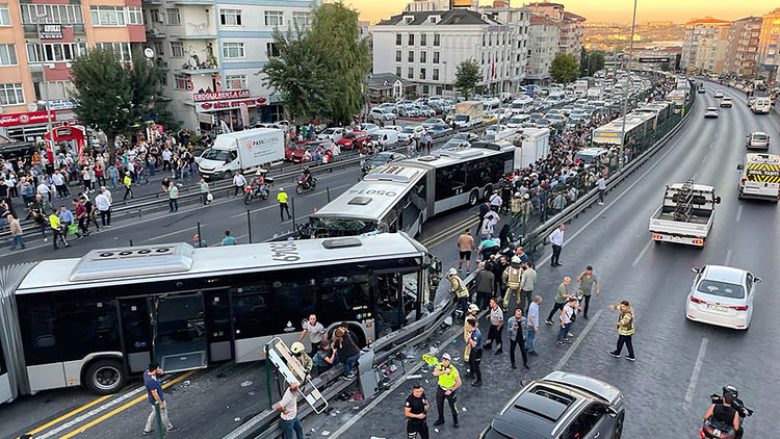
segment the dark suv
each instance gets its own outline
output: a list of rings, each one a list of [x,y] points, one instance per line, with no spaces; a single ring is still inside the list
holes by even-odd
[[[618,389],[604,382],[578,374],[557,371],[551,373],[541,380],[530,382],[513,398],[493,420],[488,428],[482,432],[480,439],[617,439],[621,438],[625,413],[623,397]]]

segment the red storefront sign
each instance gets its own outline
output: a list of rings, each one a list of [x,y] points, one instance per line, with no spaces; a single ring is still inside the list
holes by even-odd
[[[210,112],[243,107],[242,105],[246,107],[253,107],[265,105],[268,99],[260,97],[262,98],[253,98],[249,99],[225,101],[205,102],[197,104],[197,111],[202,112]]]
[[[14,114],[0,115],[0,127],[6,127],[46,123],[48,122],[47,113],[46,111],[38,111],[34,112],[16,113]],[[56,121],[56,112],[52,111],[51,114],[51,122]]]
[[[193,101],[197,102],[214,101],[249,98],[250,94],[249,89],[239,89],[237,90],[229,90],[216,92],[196,93],[193,94]]]

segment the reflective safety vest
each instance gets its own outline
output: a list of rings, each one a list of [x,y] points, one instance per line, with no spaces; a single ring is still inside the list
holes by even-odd
[[[451,291],[459,298],[469,298],[469,293],[468,289],[463,282],[459,277],[455,275],[450,277]]]
[[[455,366],[451,364],[449,367],[450,371],[449,373],[443,373],[438,376],[438,385],[443,389],[448,390],[453,388],[456,384],[459,373]]]
[[[277,201],[280,203],[285,203],[285,205],[288,201],[288,196],[286,192],[279,192],[277,196]]]
[[[516,289],[520,287],[520,282],[522,273],[521,269],[509,266],[505,271],[505,277],[508,287],[512,289]]]

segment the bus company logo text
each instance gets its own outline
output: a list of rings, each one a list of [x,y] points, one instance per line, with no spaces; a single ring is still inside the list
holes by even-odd
[[[372,189],[349,189],[349,193],[353,194],[370,195],[384,196],[393,197],[397,196],[397,193],[393,191],[378,190]]]
[[[283,242],[271,242],[270,245],[272,252],[272,260],[280,262],[295,262],[300,260],[300,256],[295,242],[291,241],[285,241]]]

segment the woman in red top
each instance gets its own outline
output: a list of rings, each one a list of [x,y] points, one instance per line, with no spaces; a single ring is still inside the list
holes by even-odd
[[[98,186],[105,186],[106,182],[104,177],[104,173],[103,166],[100,161],[96,161],[93,168],[94,170],[95,176],[98,183]]]

